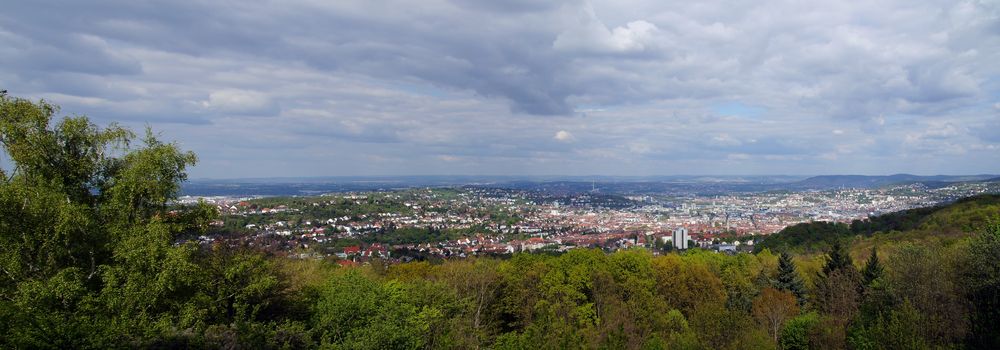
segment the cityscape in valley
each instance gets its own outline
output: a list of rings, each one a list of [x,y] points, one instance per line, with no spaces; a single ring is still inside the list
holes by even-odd
[[[675,232],[685,231],[684,247],[698,247],[722,252],[753,251],[754,243],[789,226],[816,221],[849,223],[882,214],[949,203],[961,198],[1000,192],[1000,177],[985,175],[936,180],[860,177],[848,180],[843,177],[804,190],[802,185],[822,181],[822,176],[799,181],[752,184],[722,180],[685,182],[683,186],[642,182],[527,182],[415,188],[325,194],[308,196],[183,196],[178,201],[184,205],[205,201],[222,214],[207,234],[182,238],[208,244],[219,243],[250,246],[293,257],[334,259],[343,264],[365,263],[374,258],[397,262],[417,259],[507,255],[519,252],[563,252],[577,247],[602,249],[609,251],[639,247],[665,252],[679,247]],[[294,184],[284,184],[294,192],[302,190]]]

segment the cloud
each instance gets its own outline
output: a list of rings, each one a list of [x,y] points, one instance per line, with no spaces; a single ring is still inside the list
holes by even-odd
[[[274,112],[275,107],[268,95],[260,92],[235,89],[223,89],[225,90],[214,91],[210,93],[207,100],[201,102],[201,105],[211,110],[228,113],[247,114],[268,114]]]
[[[744,143],[734,138],[727,134],[723,133],[724,134],[719,134],[711,137],[710,144],[717,146],[726,147],[740,146]]]
[[[602,22],[598,19],[592,7],[586,6],[581,10],[579,21],[561,32],[551,46],[558,51],[574,51],[600,53],[640,52],[646,49],[647,45],[651,45],[654,34],[659,30],[655,25],[643,20],[632,21],[623,26],[616,27],[611,30]]]
[[[419,3],[362,1],[251,3],[206,1],[130,3],[126,6],[114,1],[52,1],[7,3],[0,15],[0,85],[13,95],[49,99],[71,114],[85,114],[104,124],[115,120],[140,129],[147,123],[199,153],[202,163],[192,171],[195,176],[231,177],[235,174],[300,175],[453,172],[575,173],[862,172],[997,172],[999,138],[994,131],[1000,108],[1000,36],[997,3],[976,1],[927,2],[801,3],[778,1],[715,3],[647,1],[532,1],[430,0]],[[719,168],[718,160],[739,161],[740,167]],[[927,150],[935,148],[950,150],[950,155]]]
[[[731,154],[727,155],[727,160],[736,161],[742,161],[751,159],[751,157],[749,154],[741,153],[734,153],[736,154]]]
[[[0,26],[0,42],[5,42],[6,50],[0,49],[5,55],[4,64],[9,69],[13,68],[25,74],[52,73],[56,72],[69,73],[82,73],[108,75],[134,75],[142,72],[142,64],[135,58],[117,51],[104,38],[89,34],[71,33],[52,42],[43,42],[12,32]]]
[[[564,130],[558,130],[553,137],[556,141],[563,142],[571,142],[575,139],[573,135],[569,132]]]

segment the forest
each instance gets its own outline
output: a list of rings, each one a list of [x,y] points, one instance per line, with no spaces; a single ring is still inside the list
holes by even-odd
[[[755,246],[756,253],[766,248],[775,251],[792,251],[800,253],[814,253],[830,249],[831,245],[835,242],[847,239],[855,242],[854,247],[872,246],[884,240],[917,242],[924,244],[937,245],[941,244],[948,245],[965,238],[986,226],[1000,215],[1000,194],[979,194],[936,206],[911,209],[869,217],[861,220],[853,220],[850,224],[818,221],[802,223],[786,227],[777,234],[768,236]]]
[[[823,245],[799,250],[806,240],[787,242],[749,254],[726,255],[697,249],[661,255],[638,249],[610,253],[581,248],[562,254],[517,254],[507,259],[488,258],[390,264],[375,261],[367,266],[344,268],[332,261],[287,259],[244,248],[227,248],[176,243],[175,237],[204,231],[218,214],[208,205],[178,207],[171,205],[197,156],[161,139],[148,129],[142,136],[116,125],[99,127],[85,117],[56,118],[58,108],[46,102],[0,96],[0,145],[14,167],[0,171],[0,348],[33,349],[98,348],[325,349],[527,349],[861,349],[1000,348],[1000,223],[995,205],[975,200],[960,203],[945,215],[900,216],[901,225],[877,222],[880,232],[850,234],[850,227]]]

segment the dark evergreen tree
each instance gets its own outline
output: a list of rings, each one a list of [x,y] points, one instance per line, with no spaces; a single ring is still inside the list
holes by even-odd
[[[774,285],[776,289],[788,291],[795,295],[797,300],[800,305],[804,304],[806,297],[806,293],[803,280],[797,271],[796,267],[791,257],[787,252],[783,252],[779,258],[778,275]]]
[[[874,280],[882,276],[884,271],[884,269],[879,260],[876,249],[873,247],[869,258],[867,261],[862,273],[863,282],[866,287],[870,286]]]
[[[861,276],[846,248],[840,241],[835,240],[827,257],[827,261],[818,277],[813,300],[817,309],[831,318],[832,322],[843,329],[857,314],[862,296],[864,292],[861,281]]]
[[[822,271],[824,276],[829,276],[833,271],[843,269],[856,271],[852,260],[844,245],[839,240],[834,242],[828,255],[827,262]]]

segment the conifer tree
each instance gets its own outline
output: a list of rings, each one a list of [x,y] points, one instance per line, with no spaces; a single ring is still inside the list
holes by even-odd
[[[818,310],[831,317],[838,327],[845,327],[856,314],[859,308],[860,298],[864,292],[860,274],[853,262],[845,246],[839,241],[835,241],[827,257],[827,262],[819,274],[816,286],[814,301]]]
[[[822,271],[824,276],[829,276],[833,271],[843,269],[853,270],[856,271],[852,259],[845,246],[838,240],[833,243],[831,250],[828,256],[827,262]]]
[[[774,285],[776,289],[788,291],[794,295],[800,305],[804,304],[806,296],[803,280],[797,271],[796,267],[791,257],[787,252],[782,252],[779,258],[778,275]]]
[[[883,275],[884,269],[879,260],[875,247],[873,247],[869,258],[862,272],[863,282],[866,287],[871,285],[872,282]]]

